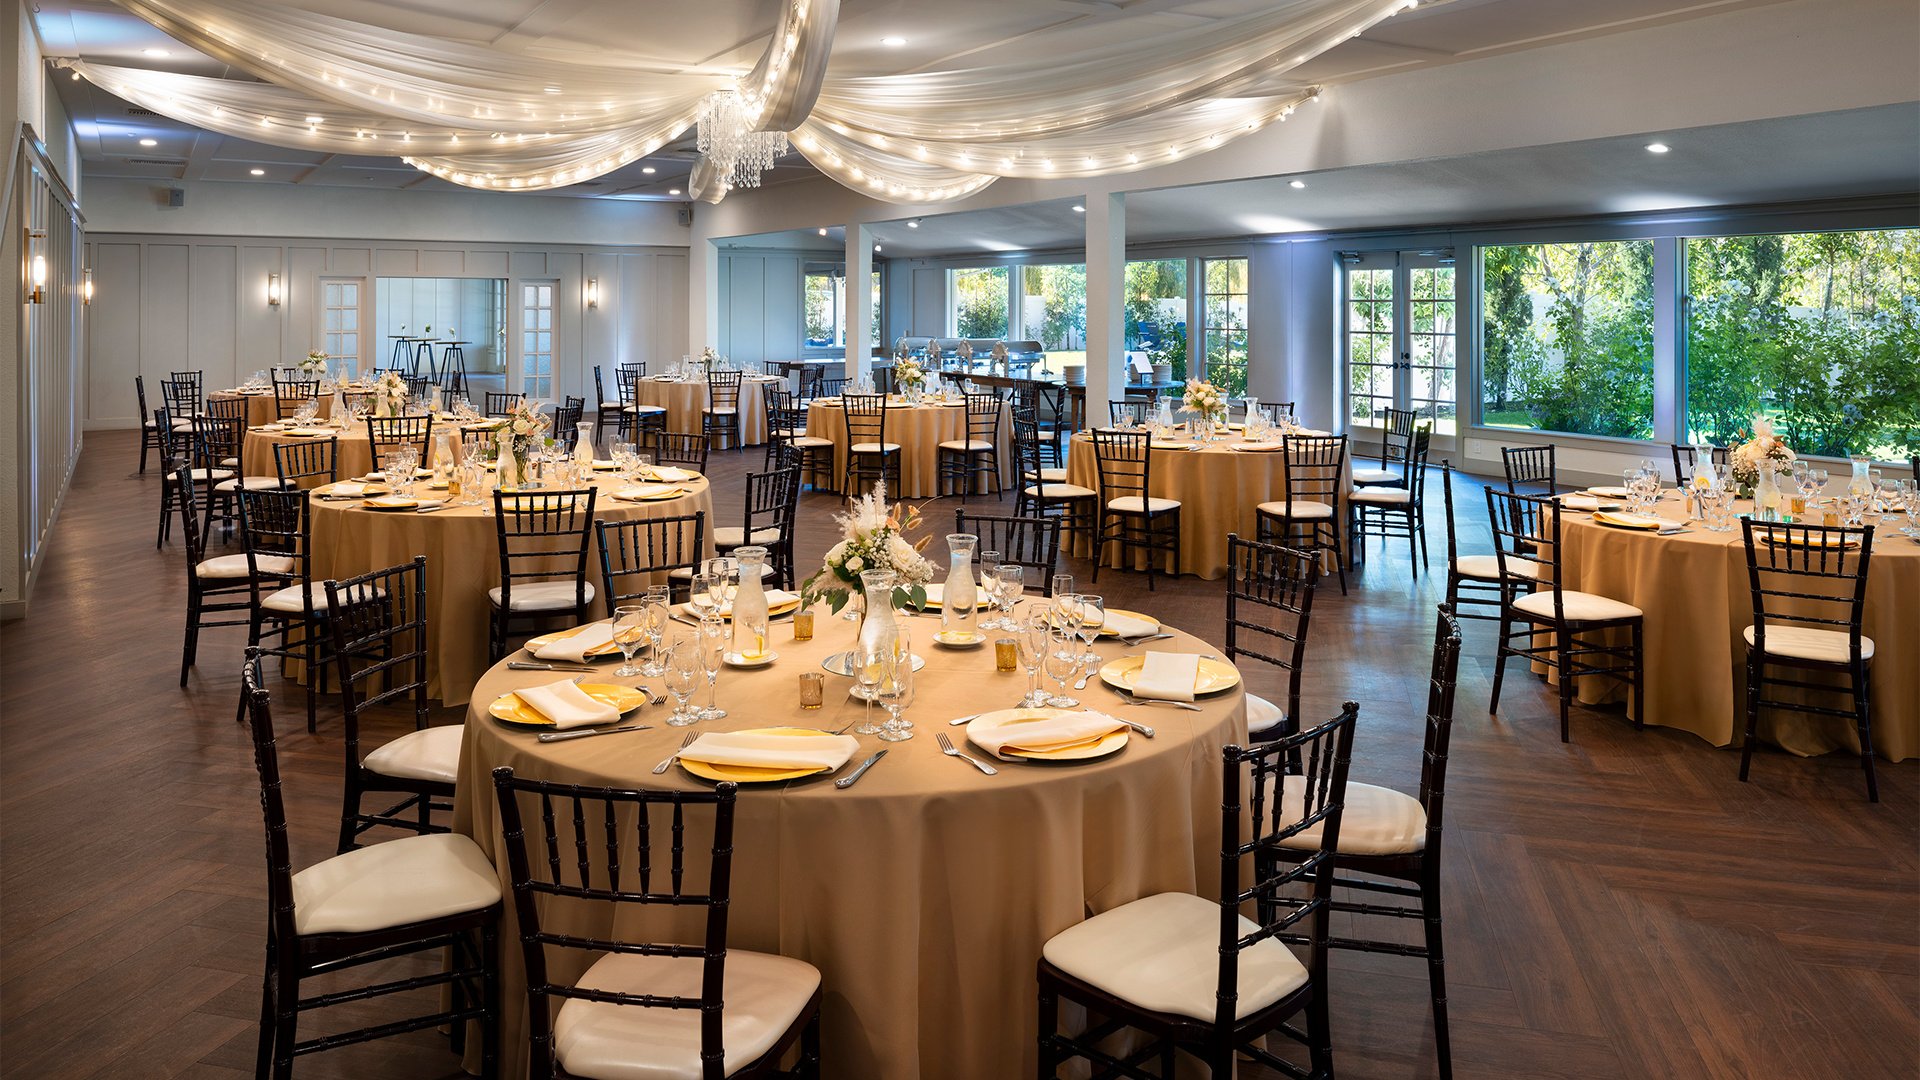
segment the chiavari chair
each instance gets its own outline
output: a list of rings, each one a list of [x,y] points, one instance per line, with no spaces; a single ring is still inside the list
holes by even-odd
[[[1553,499],[1488,488],[1486,492],[1491,526],[1502,579],[1527,579],[1550,586],[1540,591],[1510,591],[1501,607],[1499,643],[1489,709],[1496,716],[1505,663],[1509,655],[1553,669],[1559,680],[1561,742],[1569,741],[1569,712],[1576,678],[1603,674],[1627,682],[1631,692],[1630,715],[1636,731],[1644,728],[1643,612],[1639,608],[1608,597],[1564,588],[1560,504]],[[1613,629],[1629,633],[1629,646],[1609,645],[1602,636]]]
[[[301,663],[309,733],[317,730],[317,701],[327,681],[326,666],[331,663],[327,599],[324,582],[311,579],[311,525],[309,492],[276,490],[248,490],[238,493],[237,504],[251,587],[248,644],[271,656]]]
[[[402,376],[403,380],[407,385],[409,398],[415,400],[426,400],[430,398],[433,391],[440,387],[440,379],[437,373],[431,372],[426,375],[417,375],[411,374]]]
[[[842,395],[848,380],[844,374],[828,376],[823,368],[821,374],[812,382],[813,392],[812,397],[838,397]]]
[[[664,406],[639,403],[638,399],[639,385],[645,374],[645,364],[629,363],[620,365],[615,371],[620,404],[617,432],[623,441],[643,442],[648,432],[665,432],[669,413]]]
[[[249,625],[245,613],[250,611],[254,564],[244,552],[211,558],[207,555],[201,514],[197,508],[195,470],[182,460],[167,475],[177,492],[183,539],[186,547],[187,603],[179,685],[186,686],[189,672],[196,662],[199,631],[208,627]],[[282,561],[264,557],[258,564],[259,571],[276,579],[289,567]]]
[[[1382,450],[1379,468],[1353,467],[1352,478],[1355,485],[1379,487],[1404,486],[1409,479],[1404,464],[1413,442],[1418,412],[1388,407],[1383,409]]]
[[[1697,457],[1697,448],[1689,445],[1670,444],[1670,448],[1675,472],[1674,477],[1676,483],[1685,487],[1693,473]],[[1711,463],[1718,466],[1725,466],[1729,459],[1729,448],[1720,446],[1710,446]]]
[[[1055,470],[1043,466],[1042,443],[1037,426],[1029,419],[1016,416],[1014,423],[1014,444],[1020,479],[1015,505],[1015,515],[1023,517],[1058,517],[1063,532],[1080,534],[1091,540],[1098,494],[1095,490],[1066,482],[1065,469]]]
[[[1448,570],[1447,607],[1456,619],[1498,620],[1500,610],[1512,588],[1525,584],[1530,587],[1531,578],[1510,584],[1504,582],[1498,557],[1494,554],[1460,554],[1451,478],[1454,472],[1449,460],[1443,460],[1440,466],[1443,485],[1447,546],[1446,551]],[[1510,568],[1530,574],[1535,569],[1532,563],[1517,562]],[[1491,614],[1467,614],[1466,606],[1492,608]]]
[[[420,463],[429,461],[433,419],[431,415],[418,416],[366,417],[364,421],[367,427],[372,459],[376,468],[383,468],[386,455],[397,448],[408,447],[416,449]]]
[[[623,431],[624,425],[622,419],[625,407],[619,396],[619,387],[616,383],[616,396],[610,399],[606,394],[601,365],[597,364],[593,368],[595,388],[595,401],[598,402],[595,415],[594,437],[596,445],[600,444],[609,415],[614,416],[616,435]]]
[[[503,904],[498,874],[472,839],[451,833],[407,837],[340,854],[295,873],[292,868],[270,697],[260,685],[261,650],[248,648],[240,707],[250,725],[267,841],[268,933],[255,1077],[290,1080],[296,1056],[420,1030],[450,1027],[455,1051],[463,1049],[467,1022],[479,1022],[483,1078],[497,1075],[499,972],[496,930]],[[298,1041],[299,1017],[314,1010],[431,987],[447,987],[451,1003],[435,1012]],[[302,982],[372,962],[416,953],[445,954],[449,962],[428,975],[304,996]]]
[[[1557,494],[1557,470],[1555,460],[1555,446],[1549,445],[1539,446],[1501,447],[1508,492],[1520,492],[1522,485],[1544,485],[1546,496]]]
[[[167,379],[162,381],[163,403],[173,417],[178,430],[191,430],[191,419],[200,412],[204,401],[203,386],[203,373],[199,371],[177,371],[171,373]]]
[[[1215,1080],[1234,1077],[1237,1057],[1247,1057],[1289,1075],[1331,1080],[1333,1073],[1326,958],[1334,858],[1339,843],[1357,706],[1349,701],[1338,716],[1308,730],[1251,748],[1224,747],[1219,899],[1166,891],[1098,914],[1048,940],[1039,963],[1039,1077],[1054,1077],[1064,1060],[1082,1058],[1103,1075],[1146,1076],[1135,1064],[1157,1053],[1162,1076],[1173,1076],[1178,1051],[1197,1057]],[[1267,1035],[1281,1033],[1307,1047],[1311,1067],[1304,1071],[1266,1050]],[[1259,854],[1310,832],[1319,833],[1316,848],[1297,862],[1258,859]],[[1063,999],[1103,1018],[1075,1036],[1059,1032],[1059,1005]],[[1147,1040],[1123,1061],[1100,1049],[1104,1039],[1130,1028]],[[1305,962],[1281,941],[1284,934],[1305,938]],[[1304,1030],[1286,1022],[1304,1014]]]
[[[1350,512],[1349,545],[1359,561],[1365,560],[1366,537],[1403,538],[1409,542],[1409,560],[1412,577],[1417,581],[1421,567],[1428,565],[1425,534],[1424,495],[1426,464],[1430,446],[1431,431],[1423,425],[1413,433],[1412,440],[1397,458],[1402,471],[1394,484],[1357,487],[1348,496]]]
[[[642,599],[651,585],[667,584],[675,601],[687,599],[694,570],[705,561],[706,516],[703,510],[687,515],[617,521],[595,521],[595,527],[601,565],[601,581],[607,610]]]
[[[1110,421],[1113,425],[1118,426],[1129,423],[1133,426],[1145,426],[1149,418],[1149,405],[1143,400],[1109,400]]]
[[[138,415],[140,420],[142,435],[140,449],[139,473],[143,475],[146,469],[149,450],[159,451],[164,465],[165,447],[157,421],[148,408],[144,385],[144,376],[136,375],[135,379]]]
[[[759,473],[749,473],[746,480],[742,526],[716,526],[713,530],[714,546],[720,554],[729,554],[738,547],[752,545],[767,547],[769,556],[766,564],[774,571],[771,575],[782,588],[792,588],[794,581],[793,550],[796,530],[800,472],[796,466]]]
[[[1005,405],[996,393],[965,394],[965,435],[962,439],[941,441],[937,446],[940,477],[943,488],[950,482],[957,488],[963,503],[975,490],[977,481],[984,475],[991,480],[991,493],[997,497],[1002,493],[999,453],[1001,413]]]
[[[207,503],[213,483],[234,476],[233,470],[200,467],[195,458],[195,441],[190,422],[184,431],[177,428],[170,410],[164,407],[155,411],[155,420],[161,443],[162,484],[158,525],[156,533],[156,548],[162,547],[171,536],[171,522],[182,497],[182,491],[174,482],[173,475],[177,468],[184,466],[192,470],[196,486],[194,496],[203,504]]]
[[[739,448],[742,444],[740,405],[743,371],[710,371],[707,376],[708,390],[708,402],[703,418],[703,430],[713,441],[725,440],[728,447]]]
[[[562,405],[556,406],[552,430],[560,446],[568,453],[572,453],[577,446],[579,434],[578,427],[583,415],[585,398],[571,395],[564,397]]]
[[[842,489],[847,499],[854,499],[865,493],[861,482],[889,483],[889,489],[897,494],[901,489],[902,445],[886,439],[887,406],[885,394],[841,394],[842,413],[847,449]]]
[[[510,416],[514,408],[524,402],[526,395],[522,392],[495,392],[489,391],[484,394],[484,415],[491,418],[506,418]]]
[[[831,476],[833,461],[833,444],[830,439],[807,434],[806,410],[797,400],[792,391],[768,386],[763,389],[767,440],[763,469],[777,468],[775,458],[781,447],[791,449],[803,471],[803,482],[809,482],[817,491],[821,476]]]
[[[277,477],[281,487],[305,490],[337,481],[338,437],[331,436],[324,439],[314,439],[277,443],[273,446]]]
[[[532,1080],[584,1077],[681,1077],[706,1079],[783,1076],[814,1080],[820,1076],[820,973],[810,965],[791,958],[730,948],[727,931],[734,854],[736,785],[722,781],[711,791],[627,790],[521,779],[503,765],[492,772],[526,973]],[[614,925],[617,912],[658,907],[688,912],[702,924],[700,945],[631,942],[552,930],[544,920],[559,904],[607,906],[604,926]],[[574,983],[549,976],[549,949],[597,954]],[[789,1051],[798,1057],[791,1071],[779,1068]],[[700,829],[709,821],[710,844],[699,844]],[[702,853],[707,866],[703,888],[697,867]],[[578,860],[561,858],[563,848],[578,852]],[[638,822],[624,833],[621,821]],[[545,855],[537,864],[529,848]]]
[[[1258,402],[1255,407],[1257,412],[1264,416],[1270,423],[1276,424],[1296,422],[1296,403],[1291,401],[1285,402]]]
[[[1874,541],[1873,528],[1759,522],[1741,519],[1754,622],[1742,632],[1746,646],[1746,712],[1739,780],[1748,781],[1761,709],[1794,711],[1849,720],[1854,725],[1870,803],[1878,801],[1871,730],[1870,676],[1877,645],[1862,633],[1867,582]],[[1818,703],[1818,697],[1842,694],[1848,709]],[[1845,678],[1842,686],[1832,683],[1834,674]],[[1826,681],[1811,681],[1809,675],[1826,675]]]
[[[276,370],[270,376],[275,398],[277,418],[283,420],[290,418],[307,400],[318,400],[321,382],[318,378],[285,378]]]
[[[240,456],[244,443],[246,423],[243,416],[215,415],[214,408],[236,404],[244,413],[245,401],[233,400],[208,402],[209,410],[193,418],[194,458],[196,465],[212,476],[215,472],[227,474],[211,480],[206,499],[207,535],[211,535],[214,516],[219,515],[230,537],[232,529],[234,501],[238,492],[244,490],[274,490],[283,486],[277,476],[240,476]]]
[[[645,431],[640,447],[651,454],[655,464],[682,466],[698,472],[706,472],[710,453],[711,439],[706,434],[671,432],[661,429]]]
[[[1024,568],[1022,579],[1023,591],[1038,591],[1042,597],[1053,596],[1053,576],[1059,565],[1061,519],[1056,516],[1012,516],[970,515],[962,508],[955,508],[955,533],[972,533],[979,537],[978,549],[982,551],[999,551],[1001,564],[1015,564]],[[994,567],[981,563],[980,576],[994,573]]]
[[[1179,575],[1182,507],[1181,501],[1151,496],[1151,440],[1148,432],[1098,429],[1091,432],[1099,485],[1094,514],[1093,581],[1097,581],[1108,543],[1120,545],[1120,567],[1132,567],[1134,551],[1145,552],[1148,589],[1153,592],[1158,556],[1168,556],[1168,573]]]
[[[1286,704],[1284,708],[1250,690],[1246,695],[1249,736],[1256,741],[1265,741],[1295,732],[1301,711],[1300,697],[1314,597],[1322,572],[1318,554],[1245,539],[1229,533],[1224,654],[1231,663],[1248,656],[1280,667],[1287,675]]]
[[[1322,436],[1286,435],[1282,444],[1283,500],[1260,503],[1256,508],[1257,540],[1316,552],[1331,551],[1343,595],[1347,590],[1345,574],[1347,559],[1341,537],[1342,506],[1346,495],[1343,477],[1347,448],[1347,435]]]
[[[577,623],[585,621],[596,588],[587,580],[586,565],[597,491],[593,488],[507,495],[495,489],[493,496],[501,585],[487,591],[491,610],[489,638],[490,659],[497,662],[508,653],[507,643],[517,624],[568,615]]]

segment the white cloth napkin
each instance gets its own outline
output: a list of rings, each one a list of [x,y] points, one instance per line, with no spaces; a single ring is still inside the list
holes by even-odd
[[[365,493],[369,485],[355,481],[347,481],[331,484],[325,490],[325,495],[358,496]]]
[[[670,483],[678,483],[692,479],[696,474],[676,467],[666,466],[656,466],[649,471],[653,478],[660,481]]]
[[[797,602],[800,598],[799,594],[777,589],[765,590],[766,601],[770,612],[776,611],[785,605]],[[731,618],[733,606],[732,601],[727,601],[720,608],[721,617]]]
[[[602,702],[586,694],[570,678],[550,684],[522,689],[515,691],[523,703],[554,722],[555,727],[562,730],[583,726],[610,723],[618,720],[620,713],[613,705]]]
[[[675,486],[664,484],[653,484],[628,487],[614,493],[614,497],[629,500],[641,500],[660,497],[669,492],[678,490]]]
[[[1284,449],[1284,443],[1279,441],[1271,441],[1269,442],[1245,442],[1232,445],[1234,449],[1245,452],[1276,452]]]
[[[612,642],[613,630],[611,622],[597,622],[586,626],[577,632],[546,644],[536,651],[535,658],[551,661],[566,661],[576,663],[584,663],[589,652]]]
[[[1196,654],[1182,653],[1148,652],[1131,689],[1136,696],[1152,699],[1190,702],[1194,700],[1200,657]]]
[[[1592,496],[1577,494],[1572,494],[1562,498],[1561,503],[1564,508],[1572,510],[1585,511],[1598,511],[1602,505],[1602,501]],[[1604,505],[1618,506],[1618,500],[1610,500]]]
[[[998,725],[988,728],[969,727],[968,738],[977,745],[997,757],[1007,760],[1017,760],[1017,756],[1005,753],[1008,748],[1032,751],[1043,751],[1057,747],[1078,744],[1126,727],[1124,723],[1108,715],[1089,710],[1056,714],[1032,721]]]
[[[1137,618],[1107,609],[1104,614],[1103,628],[1114,632],[1123,637],[1135,637],[1159,632],[1159,625],[1151,620]]]
[[[691,745],[679,752],[681,758],[713,764],[771,769],[816,768],[822,771],[832,771],[841,767],[859,748],[858,739],[845,735],[807,736],[783,736],[736,732],[703,734]]]

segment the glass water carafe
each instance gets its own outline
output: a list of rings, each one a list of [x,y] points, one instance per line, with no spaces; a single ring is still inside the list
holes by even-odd
[[[961,533],[947,535],[950,557],[948,576],[943,587],[942,623],[941,638],[951,643],[964,643],[978,640],[977,613],[977,589],[973,566],[975,552],[979,542],[978,535]]]
[[[740,663],[758,663],[766,658],[769,622],[769,607],[761,576],[768,554],[767,547],[754,545],[734,549],[733,556],[738,562],[739,579],[732,606],[732,649]]]

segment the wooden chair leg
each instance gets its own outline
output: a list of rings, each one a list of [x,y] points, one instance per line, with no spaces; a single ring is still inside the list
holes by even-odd
[[[1742,782],[1748,782],[1754,748],[1757,737],[1757,724],[1759,711],[1761,666],[1760,654],[1750,648],[1747,659],[1747,680],[1746,721],[1738,779]]]
[[[1861,758],[1870,802],[1878,803],[1877,784],[1871,735],[1871,723],[1869,687],[1869,673],[1863,666],[1853,672],[1852,684],[1854,691],[1857,732],[1861,750]]]
[[[1490,717],[1497,717],[1499,700],[1504,676],[1505,663],[1510,652],[1511,618],[1503,600],[1499,620],[1500,624],[1497,638],[1496,665],[1491,687],[1489,710]]]
[[[1636,731],[1644,731],[1645,711],[1644,688],[1645,661],[1643,643],[1643,624],[1637,620],[1631,627],[1631,657],[1632,669],[1630,715]]]
[[[1058,995],[1050,988],[1043,984],[1039,993],[1038,1020],[1038,1067],[1036,1075],[1042,1080],[1057,1080],[1057,1073],[1060,1060],[1054,1041],[1058,1026]]]
[[[262,989],[262,1005],[259,1026],[256,1066],[256,1077],[266,1077],[272,1069],[275,1057],[274,1037],[277,1030],[276,961],[274,943],[270,935],[267,947]]]
[[[497,1080],[499,1073],[499,1060],[498,1056],[501,1028],[500,944],[495,923],[487,922],[479,927],[482,971],[481,1000],[485,1016],[481,1023],[482,1043],[482,1080]]]
[[[1442,917],[1437,865],[1428,870],[1427,879],[1422,882],[1422,907],[1424,919],[1434,1033],[1440,1080],[1451,1080],[1450,1043],[1447,1015],[1442,928]]]
[[[1569,742],[1569,715],[1574,686],[1574,681],[1571,669],[1571,647],[1576,636],[1570,629],[1563,627],[1556,633],[1556,657],[1559,680],[1560,735],[1562,743]]]

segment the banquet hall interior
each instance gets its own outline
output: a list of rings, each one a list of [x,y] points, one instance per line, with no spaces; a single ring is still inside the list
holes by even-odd
[[[0,330],[0,1075],[24,1078],[848,1078],[1915,1078],[1920,1066],[1920,7],[1907,0],[271,0],[18,0],[0,24],[11,114],[0,257],[17,279]]]

